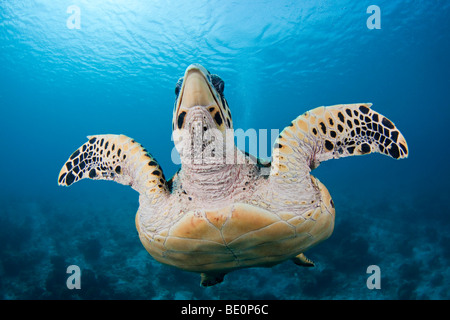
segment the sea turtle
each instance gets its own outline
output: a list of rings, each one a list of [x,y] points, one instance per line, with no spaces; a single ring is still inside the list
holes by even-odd
[[[193,272],[201,273],[201,285],[210,286],[222,282],[225,274],[237,269],[253,267],[270,267],[289,259],[301,266],[314,266],[313,262],[304,256],[304,252],[329,237],[333,232],[335,216],[334,204],[327,188],[309,172],[325,160],[377,152],[398,159],[408,157],[408,148],[404,137],[390,120],[370,108],[372,104],[364,103],[319,107],[302,114],[290,123],[275,140],[271,162],[264,162],[236,148],[231,130],[233,126],[230,110],[224,96],[224,81],[196,63],[189,66],[175,88],[176,99],[173,114],[173,134],[182,165],[179,171],[167,182],[160,165],[153,156],[136,141],[124,135],[95,135],[73,153],[61,169],[58,180],[59,185],[68,186],[84,178],[110,180],[129,186],[139,192],[139,207],[135,220],[140,239],[147,251],[159,262]]]

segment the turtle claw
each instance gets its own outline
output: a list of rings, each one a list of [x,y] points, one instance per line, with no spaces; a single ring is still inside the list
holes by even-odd
[[[225,274],[226,273],[201,273],[201,283],[200,281],[201,286],[206,287],[215,285],[219,283],[223,282]]]

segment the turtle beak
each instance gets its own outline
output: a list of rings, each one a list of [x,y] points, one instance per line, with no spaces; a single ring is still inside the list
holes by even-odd
[[[195,106],[202,106],[206,107],[217,103],[214,97],[215,89],[210,83],[208,79],[209,74],[202,66],[196,65],[192,65],[187,68],[184,76],[184,80],[183,85],[180,92],[179,102],[179,106],[184,109],[188,109]]]
[[[179,90],[174,112],[173,125],[174,130],[184,128],[185,124],[187,118],[192,118],[187,114],[192,114],[192,116],[197,117],[193,114],[199,114],[199,112],[206,116],[209,115],[211,124],[215,124],[218,129],[224,132],[226,128],[224,119],[223,108],[223,101],[224,101],[216,90],[212,82],[210,73],[202,66],[198,64],[191,64],[186,70],[183,79],[181,87]]]

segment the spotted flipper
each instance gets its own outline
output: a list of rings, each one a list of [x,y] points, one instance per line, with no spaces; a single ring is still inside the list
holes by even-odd
[[[291,259],[296,265],[307,267],[314,267],[315,265],[315,263],[311,260],[306,257],[303,253],[301,253],[295,257]]]
[[[306,174],[312,169],[316,168],[322,161],[355,155],[362,155],[376,152],[384,154],[396,159],[406,158],[408,154],[408,148],[405,138],[390,120],[370,108],[372,104],[350,104],[316,108],[296,118],[289,126],[284,129],[275,142],[271,171],[271,175],[276,176],[290,172]]]
[[[200,285],[205,287],[210,286],[223,282],[225,274],[226,273],[201,273],[201,280]]]
[[[97,135],[88,137],[89,141],[84,144],[73,153],[61,169],[58,180],[59,185],[64,186],[69,186],[82,179],[87,178],[98,180],[111,180],[124,185],[129,185],[140,193],[146,193],[151,196],[153,196],[168,192],[167,184],[161,168],[154,158],[139,144],[132,139],[124,135]]]

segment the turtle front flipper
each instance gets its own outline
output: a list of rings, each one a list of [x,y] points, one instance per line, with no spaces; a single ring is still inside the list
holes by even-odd
[[[168,189],[166,181],[161,168],[157,162],[141,145],[125,135],[97,135],[88,137],[89,141],[84,144],[73,153],[61,169],[58,180],[58,184],[62,186],[69,186],[82,179],[87,178],[98,180],[111,180],[124,185],[129,185],[141,194],[147,194],[153,198],[157,195],[163,193],[168,193]]]
[[[271,172],[272,176],[281,174],[285,172],[293,172],[305,174],[319,165],[322,161],[355,155],[362,155],[376,152],[384,154],[396,159],[406,158],[408,154],[408,148],[405,138],[390,120],[370,108],[372,104],[350,104],[316,108],[296,118],[289,126],[284,129],[275,142]]]

